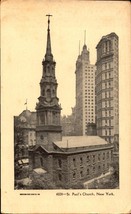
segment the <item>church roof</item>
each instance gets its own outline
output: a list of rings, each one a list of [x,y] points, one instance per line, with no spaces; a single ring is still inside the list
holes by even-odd
[[[93,146],[97,145],[96,146],[108,144],[109,143],[102,138],[98,136],[65,136],[67,137],[63,137],[62,140],[63,141],[55,141],[54,143],[59,147],[64,149],[65,148],[83,147]]]
[[[113,144],[111,144],[106,141],[100,137],[98,136],[67,136],[62,138],[62,141],[53,141],[53,146],[51,150],[48,150],[48,148],[41,144],[40,145],[36,145],[33,149],[33,150],[31,149],[30,151],[35,151],[41,148],[43,150],[47,153],[58,154],[68,155],[69,154],[82,153],[88,151],[101,150],[105,149],[109,149],[113,148]]]
[[[43,174],[47,172],[47,171],[41,168],[35,168],[34,171],[38,174]]]
[[[25,128],[29,127],[27,128],[31,127],[34,127],[35,129],[36,125],[36,112],[32,112],[29,110],[24,110],[17,118],[21,123],[21,127]]]

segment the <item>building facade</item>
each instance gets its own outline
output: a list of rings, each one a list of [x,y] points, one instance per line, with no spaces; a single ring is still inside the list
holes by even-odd
[[[95,123],[95,65],[90,64],[89,50],[87,50],[87,46],[85,45],[84,44],[83,49],[76,62],[76,72],[75,70],[76,78],[76,124],[75,128],[76,130],[76,134],[79,135],[86,135],[87,131],[87,123]]]
[[[19,120],[20,120],[22,125],[21,126],[22,130],[23,128],[23,133],[24,141],[28,146],[32,146],[36,145],[36,112],[31,112],[31,111],[26,109],[26,110],[23,111],[19,116]]]
[[[111,33],[107,35],[102,37],[96,48],[97,50],[97,60],[96,65],[97,67],[96,72],[96,76],[95,80],[96,84],[96,111],[97,131],[97,135],[102,137],[109,142],[112,143],[115,141],[118,142],[119,136],[119,55],[118,51],[119,45],[119,41],[118,37],[115,33]]]
[[[61,117],[62,132],[62,136],[72,136],[76,135],[75,130],[75,124],[76,126],[75,122],[75,118],[76,116],[75,112],[75,108],[76,107],[72,108],[72,114],[70,115],[65,116],[65,115]]]
[[[49,15],[48,19],[47,40],[47,47],[46,51],[45,58],[42,63],[43,67],[43,73],[40,85],[41,92],[38,103],[36,107],[37,114],[36,137],[36,145],[29,148],[29,160],[30,172],[40,174],[40,179],[46,180],[49,183],[55,184],[55,187],[64,188],[73,188],[73,185],[89,180],[96,177],[109,171],[110,165],[112,161],[113,152],[113,145],[108,143],[103,139],[97,136],[74,136],[62,137],[62,131],[60,123],[60,119],[61,107],[58,102],[57,93],[57,82],[55,76],[55,63],[53,60],[53,56],[51,52],[50,31],[50,24]],[[85,45],[82,52],[81,59],[82,66],[85,66],[85,71],[84,75],[87,75],[86,69],[88,70],[88,74],[90,74],[90,80],[91,86],[89,87],[90,93],[93,89],[94,82],[94,77],[92,77],[94,66],[92,67],[87,60],[87,64],[83,62],[84,58],[89,59],[89,53]],[[91,101],[92,108],[94,105],[94,91],[92,97]],[[94,117],[90,117],[91,121],[94,121],[95,115],[92,116]],[[84,94],[83,101],[85,98],[85,93],[88,93],[85,89]],[[93,110],[90,111],[94,114]],[[84,105],[83,109],[86,107]],[[74,114],[75,109],[73,109]]]
[[[63,137],[62,141],[55,141],[53,144],[52,151],[47,151],[43,145],[37,145],[33,151],[33,153],[30,149],[30,166],[36,170],[41,168],[44,170],[43,177],[48,177],[48,181],[54,183],[56,187],[65,188],[72,188],[76,185],[92,179],[97,177],[108,172],[109,172],[113,157],[113,145],[108,143],[103,139],[97,136],[71,136],[69,137]]]
[[[88,123],[87,126],[87,135],[90,136],[96,136],[97,135],[96,124],[94,123]]]
[[[15,116],[14,119],[14,142],[15,154],[15,158],[16,162],[18,159],[24,158],[28,158],[28,148],[32,146],[36,145],[36,112],[32,112],[26,109],[26,110],[23,111],[19,116]]]

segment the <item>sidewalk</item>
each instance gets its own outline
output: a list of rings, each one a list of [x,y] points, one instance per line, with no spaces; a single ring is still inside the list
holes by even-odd
[[[102,174],[101,175],[97,177],[87,181],[83,183],[84,187],[87,188],[88,188],[88,185],[95,181],[97,181],[99,184],[99,180],[105,178],[111,174],[111,172],[106,172],[108,173]]]

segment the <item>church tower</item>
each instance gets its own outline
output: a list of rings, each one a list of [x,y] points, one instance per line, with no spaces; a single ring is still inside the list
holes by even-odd
[[[40,97],[38,98],[39,102],[36,105],[37,116],[36,137],[36,143],[40,145],[43,145],[46,149],[51,150],[52,148],[52,142],[57,140],[58,141],[62,139],[62,131],[60,122],[61,108],[58,97],[57,96],[57,88],[58,84],[55,75],[55,69],[56,63],[53,59],[53,55],[51,49],[50,27],[50,16],[52,15],[47,15],[48,17],[47,41],[46,52],[45,57],[42,62],[42,69],[43,67],[42,77],[40,83]]]

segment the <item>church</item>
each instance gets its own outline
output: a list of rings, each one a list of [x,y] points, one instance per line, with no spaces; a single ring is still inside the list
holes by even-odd
[[[47,41],[46,50],[45,56],[42,62],[43,74],[40,83],[40,97],[38,98],[38,102],[36,106],[37,121],[36,128],[36,145],[29,149],[29,154],[30,170],[41,174],[41,176],[45,177],[51,182],[55,183],[56,187],[61,188],[72,188],[73,185],[92,179],[108,172],[113,158],[113,145],[108,143],[103,139],[97,136],[74,136],[62,137],[62,129],[60,120],[61,114],[61,105],[59,104],[59,100],[57,96],[57,87],[58,85],[55,74],[55,69],[56,63],[53,58],[51,47],[50,28],[50,16],[52,15],[48,15]]]

